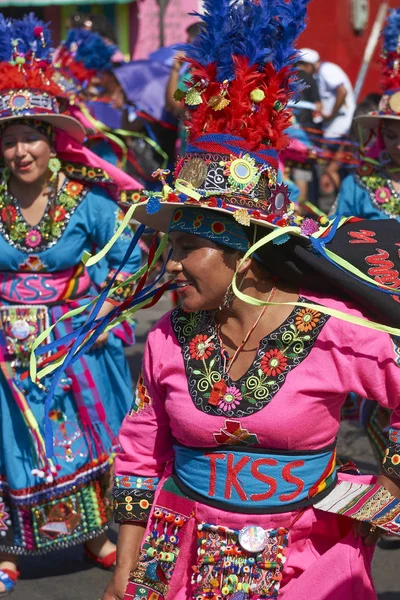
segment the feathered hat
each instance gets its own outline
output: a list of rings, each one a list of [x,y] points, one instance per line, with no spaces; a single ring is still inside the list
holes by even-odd
[[[186,126],[189,138],[186,155],[179,161],[174,176],[175,182],[173,188],[165,185],[161,197],[153,194],[143,198],[136,210],[135,218],[156,230],[167,231],[172,216],[177,208],[188,204],[231,214],[238,223],[249,226],[251,222],[272,227],[283,227],[294,224],[293,208],[286,185],[278,181],[278,152],[288,144],[285,132],[292,116],[287,103],[296,98],[303,85],[297,78],[295,66],[298,56],[294,44],[305,26],[306,8],[309,0],[244,0],[240,3],[227,0],[205,0],[202,18],[204,25],[196,43],[182,48],[190,65],[191,81],[186,92],[176,91],[176,97],[187,110]],[[316,223],[308,233],[318,230]]]
[[[377,111],[371,112],[364,116],[356,117],[356,121],[361,125],[371,128],[376,126],[381,119],[400,119],[400,8],[390,11],[384,28],[382,32],[382,50],[380,60],[382,69],[381,84],[383,94]]]
[[[62,42],[60,46],[54,54],[53,61],[55,67],[57,71],[58,83],[62,87],[67,91],[78,93],[82,91],[96,74],[101,71],[110,70],[114,67],[112,60],[117,48],[114,44],[107,44],[99,34],[85,29],[71,29],[68,33],[66,40]]]
[[[49,26],[38,20],[33,14],[26,15],[20,20],[8,20],[0,13],[0,123],[9,120],[23,118],[32,118],[50,123],[55,127],[67,132],[70,136],[79,141],[83,142],[85,135],[84,128],[73,118],[60,113],[60,99],[64,94],[62,90],[53,80],[54,71],[51,61],[51,42]]]

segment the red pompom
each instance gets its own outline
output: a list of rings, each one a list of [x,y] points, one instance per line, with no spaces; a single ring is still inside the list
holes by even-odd
[[[43,33],[43,28],[40,26],[36,26],[33,32],[35,37],[40,37]]]

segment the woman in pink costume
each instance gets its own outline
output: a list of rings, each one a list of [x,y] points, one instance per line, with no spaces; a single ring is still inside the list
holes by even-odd
[[[163,195],[148,195],[136,208],[135,219],[170,234],[171,252],[167,267],[182,304],[162,318],[149,333],[135,399],[120,431],[121,452],[117,455],[114,502],[116,520],[120,522],[117,567],[102,600],[256,600],[280,597],[285,600],[376,599],[369,565],[380,528],[400,533],[399,349],[388,333],[398,333],[399,281],[389,290],[360,275],[374,255],[384,251],[398,268],[398,223],[376,221],[374,227],[354,219],[338,221],[324,229],[309,218],[296,225],[286,186],[277,181],[277,152],[286,144],[283,132],[291,115],[284,106],[296,91],[296,77],[290,61],[297,58],[292,45],[304,23],[306,2],[244,2],[232,5],[228,0],[205,1],[205,26],[197,46],[186,48],[194,79],[181,99],[190,110],[188,149],[176,170],[174,190],[164,183]],[[335,449],[341,407],[350,389],[392,410],[391,440],[379,480],[358,475],[354,466],[338,468]],[[367,320],[373,314],[387,323],[385,327]],[[273,231],[268,241],[256,242]]]

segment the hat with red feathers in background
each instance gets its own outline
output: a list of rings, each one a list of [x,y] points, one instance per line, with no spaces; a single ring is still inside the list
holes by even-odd
[[[22,118],[49,123],[58,129],[66,132],[77,141],[83,142],[85,135],[85,131],[78,121],[72,117],[62,114],[60,108],[60,101],[64,95],[63,90],[54,81],[54,68],[51,61],[51,40],[48,25],[38,20],[33,14],[25,15],[21,20],[8,20],[0,13],[0,125],[4,126],[4,122]]]

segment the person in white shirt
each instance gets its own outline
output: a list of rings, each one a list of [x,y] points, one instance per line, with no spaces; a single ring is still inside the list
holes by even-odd
[[[322,110],[324,137],[328,139],[344,138],[350,131],[353,116],[356,105],[353,88],[348,77],[341,67],[331,62],[322,61],[317,51],[305,48],[300,51],[301,57],[301,62],[305,64],[308,68],[309,72],[314,73],[317,81],[322,104]]]
[[[325,147],[331,151],[333,157],[326,170],[320,178],[320,188],[323,193],[329,195],[334,194],[339,188],[341,183],[340,170],[340,162],[334,158],[344,147],[338,142],[345,140],[351,129],[353,116],[356,106],[354,93],[352,85],[348,77],[341,67],[331,62],[322,61],[318,52],[308,48],[302,48],[300,52],[300,59],[303,69],[315,76],[318,85],[322,106],[322,125]]]

